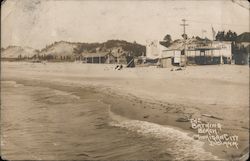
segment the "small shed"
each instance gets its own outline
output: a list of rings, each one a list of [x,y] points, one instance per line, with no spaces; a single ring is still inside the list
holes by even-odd
[[[160,59],[159,58],[160,66],[160,67],[165,68],[169,68],[173,66],[172,63],[172,59],[173,61],[172,57],[164,57]]]
[[[182,66],[182,64],[184,64],[183,54],[183,50],[181,49],[172,49],[168,48],[170,49],[164,50],[162,51],[162,55],[161,60],[162,60],[161,62],[167,63],[169,64],[170,62],[172,67],[173,66],[180,66],[178,65]],[[170,66],[170,65],[168,65],[164,64],[166,65],[161,65],[164,66]]]

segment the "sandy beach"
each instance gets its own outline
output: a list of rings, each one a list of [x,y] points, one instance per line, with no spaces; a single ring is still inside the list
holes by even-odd
[[[125,68],[119,71],[115,70],[115,65],[71,63],[47,63],[9,62],[1,62],[1,81],[14,81],[25,86],[38,87],[49,87],[54,89],[73,93],[78,97],[82,98],[81,92],[82,88],[87,88],[99,94],[98,97],[102,98],[103,102],[110,105],[110,110],[117,115],[128,119],[169,126],[186,133],[195,140],[194,135],[197,134],[197,130],[191,128],[190,119],[200,118],[202,121],[212,123],[220,123],[222,126],[222,133],[238,136],[238,148],[221,145],[210,146],[208,141],[203,141],[205,151],[210,152],[219,159],[239,159],[243,156],[249,153],[249,66],[225,65],[195,66],[190,66],[180,71],[171,71],[171,68],[142,67],[134,68]],[[1,100],[8,106],[8,101],[4,91],[1,91]]]

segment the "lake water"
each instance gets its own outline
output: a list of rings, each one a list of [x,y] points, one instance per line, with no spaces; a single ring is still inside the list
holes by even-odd
[[[173,128],[139,120],[131,120],[115,114],[110,109],[110,105],[102,101],[102,94],[88,89],[78,89],[64,90],[69,88],[54,89],[49,86],[32,86],[20,84],[13,81],[2,81],[1,98],[1,153],[6,159],[13,160],[39,159],[46,160],[100,160],[104,160],[161,159],[167,160],[174,159],[216,159],[209,153],[204,151],[202,142],[195,140],[182,131]]]

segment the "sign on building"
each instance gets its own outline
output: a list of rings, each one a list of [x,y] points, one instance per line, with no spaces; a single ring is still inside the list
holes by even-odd
[[[180,63],[181,61],[181,51],[175,51],[174,54],[174,63]]]

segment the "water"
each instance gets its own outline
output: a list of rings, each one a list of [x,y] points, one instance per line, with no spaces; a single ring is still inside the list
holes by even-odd
[[[4,157],[11,160],[39,159],[46,160],[65,160],[69,159],[82,160],[110,160],[114,159],[118,160],[125,159],[162,159],[166,160],[173,159],[214,159],[216,158],[202,148],[203,144],[189,136],[183,132],[169,127],[143,121],[127,119],[112,112],[109,105],[102,102],[102,94],[93,91],[81,89],[81,94],[75,92],[55,89],[48,87],[28,86],[9,81],[3,81],[1,95],[2,106],[1,117],[2,126],[1,133],[1,152]]]

